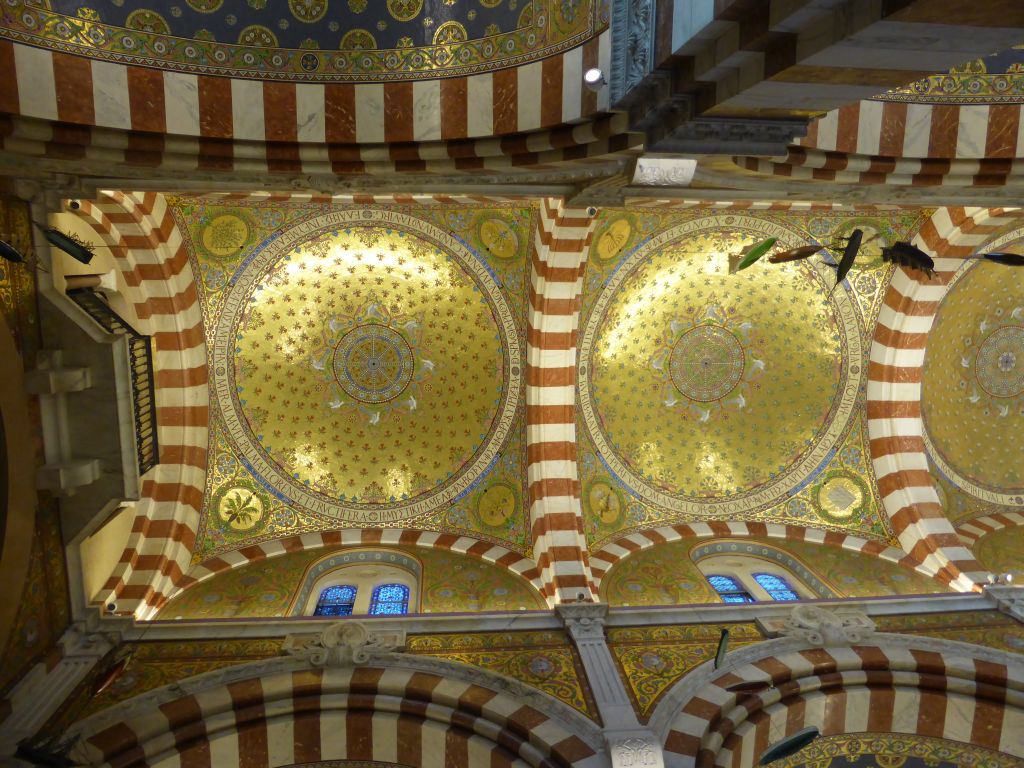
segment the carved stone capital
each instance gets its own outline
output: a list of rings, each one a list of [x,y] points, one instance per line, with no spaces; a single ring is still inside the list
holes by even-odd
[[[405,650],[405,634],[403,630],[383,630],[371,632],[364,624],[354,621],[340,621],[331,625],[320,634],[297,634],[287,636],[282,647],[283,651],[292,656],[306,660],[314,667],[333,667],[359,665],[389,653]]]
[[[664,768],[664,758],[661,743],[648,728],[622,731],[606,731],[606,738],[613,768]]]
[[[868,616],[859,610],[841,608],[829,610],[813,605],[808,604],[795,606],[792,612],[779,629],[779,635],[801,639],[812,645],[823,646],[836,646],[863,642],[875,633],[876,625]]]
[[[569,603],[556,606],[556,610],[575,641],[593,640],[604,640],[604,624],[608,609],[607,603]]]

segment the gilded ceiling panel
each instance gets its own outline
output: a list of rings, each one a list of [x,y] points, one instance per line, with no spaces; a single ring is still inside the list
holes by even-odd
[[[233,2],[221,0],[182,0],[173,4],[132,1],[99,4],[79,0],[10,0],[0,5],[0,35],[16,41],[97,58],[187,72],[296,81],[377,81],[464,75],[522,64],[580,45],[608,26],[606,4],[589,0],[447,0],[425,3],[421,0],[289,0]]]
[[[895,212],[867,217],[839,213],[747,214],[605,211],[597,227],[588,264],[581,327],[580,406],[578,435],[586,534],[594,549],[629,530],[683,521],[718,519],[791,523],[847,531],[886,541],[890,537],[877,494],[868,451],[864,407],[866,365],[873,327],[891,271],[880,260],[880,244],[906,238],[920,226],[920,213]],[[867,241],[848,282],[833,292],[834,276],[823,256],[793,264],[773,265],[763,261],[743,272],[729,275],[729,259],[757,240],[775,236],[784,248],[814,242],[829,246],[828,258],[834,260],[839,238],[860,227]]]
[[[305,594],[302,590],[312,582],[311,567],[327,556],[344,552],[358,552],[358,548],[346,548],[332,551],[324,549],[296,552],[264,560],[219,574],[185,591],[168,603],[159,614],[160,619],[206,619],[244,617],[278,617],[301,614]],[[411,612],[436,613],[478,611],[540,610],[545,608],[544,601],[528,582],[506,569],[479,559],[443,550],[409,547],[405,548],[380,548],[407,555],[419,563],[420,569],[418,606],[409,607]]]
[[[928,450],[940,476],[947,480],[946,484],[988,505],[1020,507],[1024,501],[1024,442],[1019,437],[1024,429],[1024,288],[1018,280],[1008,279],[1006,267],[986,262],[967,261],[954,279],[936,315],[925,355],[922,388],[922,407]],[[1003,250],[1022,251],[1019,244],[999,247]]]
[[[521,681],[551,695],[593,719],[598,719],[597,708],[578,654],[567,635],[560,631],[522,631],[460,634],[411,635],[407,637],[406,653],[430,656],[477,666]]]
[[[210,358],[212,408],[209,474],[195,561],[244,545],[306,532],[351,527],[402,527],[465,533],[528,553],[522,381],[528,263],[527,251],[533,221],[531,208],[421,208],[413,215],[400,208],[325,208],[252,203],[232,206],[192,198],[174,200],[174,211],[196,266]]]
[[[607,632],[608,644],[638,715],[645,722],[664,693],[675,683],[698,666],[714,658],[722,630],[726,628],[730,631],[729,648],[734,649],[762,640],[763,636],[753,623],[739,624],[724,624],[678,625],[609,628]]]
[[[999,574],[1011,573],[1019,580],[1024,574],[1024,526],[1012,526],[995,531],[982,537],[973,548],[975,556],[987,570]],[[1022,639],[1020,649],[1024,649],[1024,639]]]

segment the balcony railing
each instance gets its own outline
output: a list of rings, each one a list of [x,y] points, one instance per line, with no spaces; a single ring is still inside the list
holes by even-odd
[[[155,394],[151,337],[139,333],[110,307],[103,295],[89,288],[76,288],[67,290],[67,296],[86,312],[96,323],[108,333],[126,335],[128,344],[128,358],[132,396],[136,448],[139,476],[143,475],[160,461],[156,424]]]

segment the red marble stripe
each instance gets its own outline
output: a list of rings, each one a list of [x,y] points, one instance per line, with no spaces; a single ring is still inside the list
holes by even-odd
[[[95,124],[95,112],[93,98],[92,66],[90,59],[54,52],[52,56],[58,116],[61,121],[88,124]]]
[[[860,114],[860,104],[857,102],[840,108],[838,115],[838,123],[835,149],[841,152],[857,152]]]
[[[384,83],[384,119],[385,141],[390,142],[411,142],[414,138],[413,88],[412,82]]]
[[[13,44],[6,40],[0,40],[0,72],[7,73],[0,77],[0,113],[20,114],[20,104]]]
[[[199,75],[197,79],[200,135],[204,137],[225,138],[231,138],[233,134],[232,100],[231,85],[229,79]]]
[[[514,133],[518,128],[518,76],[515,68],[493,72],[492,78],[493,135],[498,135]]]
[[[563,78],[563,56],[553,56],[543,60],[542,64],[541,87],[541,127],[556,126],[562,124]]]
[[[268,142],[292,142],[297,141],[297,113],[295,85],[291,83],[263,82],[263,99],[265,138]]]
[[[166,129],[163,74],[161,71],[137,67],[127,67],[127,81],[132,128],[136,130],[163,133]]]
[[[440,84],[441,131],[441,138],[445,140],[464,138],[468,135],[468,103],[467,80],[464,76],[459,78],[441,79]]]
[[[354,85],[348,84],[328,84],[324,86],[325,104],[325,132],[327,142],[352,143],[356,142],[355,103],[355,94]],[[359,157],[344,159],[347,161],[358,161]]]

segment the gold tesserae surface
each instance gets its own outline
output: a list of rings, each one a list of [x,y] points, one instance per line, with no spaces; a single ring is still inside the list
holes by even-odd
[[[1024,496],[1024,365],[1024,284],[1006,267],[984,261],[971,264],[956,280],[940,306],[928,342],[923,371],[922,410],[928,437],[936,459],[960,486],[984,496],[984,490]],[[1013,498],[1001,500],[1014,504]]]
[[[446,251],[410,230],[372,224],[327,231],[292,248],[257,280],[238,323],[233,359],[237,400],[246,425],[267,457],[296,483],[328,498],[373,503],[412,499],[445,483],[480,451],[500,408],[505,368],[499,324],[493,308],[467,271]]]
[[[590,347],[590,400],[594,414],[592,434],[600,435],[625,469],[655,491],[673,497],[724,497],[757,489],[783,474],[822,438],[836,409],[837,395],[842,391],[844,338],[837,305],[830,292],[833,273],[820,274],[807,264],[757,264],[745,271],[729,275],[729,258],[762,236],[738,229],[705,228],[687,232],[623,265],[620,285],[597,311],[602,313],[592,337],[584,340]]]

